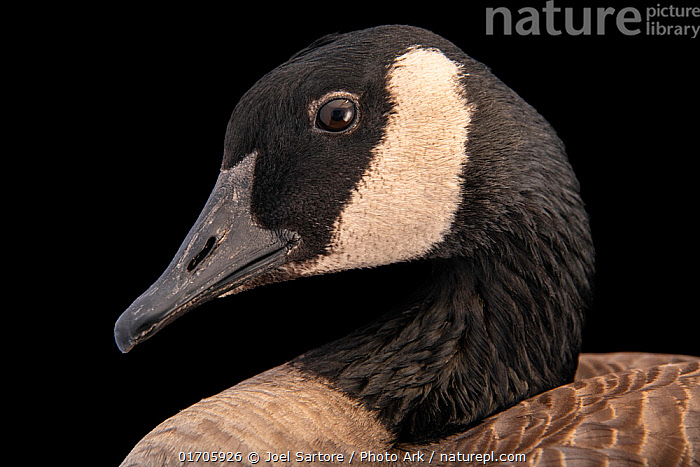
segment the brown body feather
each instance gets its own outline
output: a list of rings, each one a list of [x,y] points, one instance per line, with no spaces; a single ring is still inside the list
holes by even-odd
[[[493,453],[496,458],[502,454],[525,454],[526,462],[514,462],[515,465],[549,466],[608,465],[689,466],[700,463],[700,358],[681,356],[621,353],[608,355],[582,355],[580,372],[591,376],[531,398],[499,414],[489,417],[472,429],[436,445],[423,448],[445,453]],[[674,363],[643,368],[628,367],[629,364],[649,362],[660,363],[665,359]],[[624,370],[604,374],[608,369],[620,367]],[[592,368],[602,371],[592,376]]]
[[[498,459],[501,455],[524,454],[526,459],[512,464],[538,466],[609,465],[689,466],[700,465],[700,357],[638,353],[582,354],[576,381],[533,397],[486,419],[467,431],[434,444],[419,446],[393,446],[390,434],[370,413],[319,379],[304,375],[290,366],[283,365],[241,383],[215,396],[205,399],[162,423],[140,441],[124,462],[123,466],[150,465],[156,460],[159,465],[180,465],[179,452],[241,452],[243,464],[251,452],[258,452],[263,466],[268,452],[291,456],[285,465],[295,465],[296,452],[335,454],[342,453],[346,464],[354,450],[357,464],[360,451],[396,454],[399,465],[408,455],[421,452],[426,463],[434,451],[432,465],[450,465],[469,455],[483,454]],[[220,465],[210,461],[201,465]]]

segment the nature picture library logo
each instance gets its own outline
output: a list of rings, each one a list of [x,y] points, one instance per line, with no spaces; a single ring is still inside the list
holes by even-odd
[[[496,34],[525,36],[530,35],[549,35],[553,36],[564,35],[576,36],[583,35],[604,35],[616,31],[627,36],[679,36],[696,39],[700,30],[700,6],[680,6],[657,4],[653,6],[639,7],[629,6],[621,8],[605,7],[558,6],[554,0],[548,0],[542,8],[528,6],[517,9],[506,7],[486,7],[486,35]]]

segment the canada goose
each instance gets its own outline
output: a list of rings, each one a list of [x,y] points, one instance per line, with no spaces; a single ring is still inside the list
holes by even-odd
[[[470,453],[525,454],[525,465],[556,465],[577,460],[679,465],[697,463],[700,449],[699,358],[686,356],[631,354],[579,355],[583,312],[590,297],[594,258],[587,217],[562,144],[546,121],[480,64],[440,36],[409,26],[387,26],[322,38],[261,79],[239,102],[229,123],[221,172],[208,203],[167,270],[119,319],[114,330],[117,343],[124,353],[187,311],[215,297],[234,294],[264,284],[330,272],[410,261],[432,269],[424,285],[368,326],[192,406],[160,424],[135,447],[122,465],[172,465],[189,462],[188,453],[241,453],[244,464],[256,452],[264,465],[270,452],[280,463],[341,462],[412,463],[433,452],[432,465],[458,462]],[[207,465],[230,462],[209,457]]]

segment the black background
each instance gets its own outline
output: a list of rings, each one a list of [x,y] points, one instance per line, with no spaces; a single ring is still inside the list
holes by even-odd
[[[622,35],[610,23],[603,36],[489,36],[485,34],[485,5],[466,1],[457,11],[428,4],[395,6],[385,12],[374,12],[354,4],[340,5],[332,11],[273,7],[224,9],[182,7],[159,10],[56,11],[56,20],[46,19],[46,26],[29,25],[24,37],[41,37],[24,58],[35,68],[27,95],[32,97],[30,147],[39,140],[42,149],[26,159],[53,182],[42,206],[44,244],[38,249],[43,262],[29,304],[47,311],[27,314],[23,326],[48,332],[24,341],[44,351],[34,364],[27,364],[45,416],[57,427],[73,421],[81,428],[57,433],[79,446],[87,464],[116,465],[140,438],[161,421],[199,400],[347,332],[364,319],[362,305],[388,286],[400,291],[403,284],[386,284],[354,272],[271,286],[212,302],[183,317],[125,356],[118,351],[112,335],[115,320],[164,270],[202,208],[218,175],[227,120],[238,99],[256,80],[321,35],[390,23],[420,25],[445,37],[482,62],[549,120],[565,143],[590,214],[597,253],[597,295],[586,325],[585,352],[634,351],[697,354],[697,281],[696,218],[698,135],[697,39]],[[494,5],[543,7],[544,2],[500,3]],[[627,5],[608,2],[584,5],[622,8]],[[644,3],[633,4],[644,14]]]

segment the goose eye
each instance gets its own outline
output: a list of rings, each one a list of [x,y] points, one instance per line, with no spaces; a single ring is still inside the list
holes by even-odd
[[[343,98],[331,100],[322,106],[319,110],[316,117],[318,127],[324,130],[332,132],[337,132],[345,130],[352,124],[355,119],[356,113],[356,106],[351,100]]]

